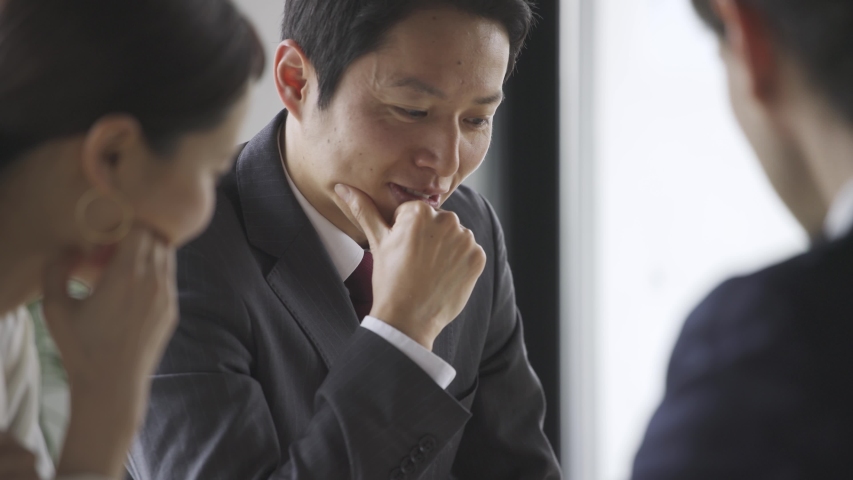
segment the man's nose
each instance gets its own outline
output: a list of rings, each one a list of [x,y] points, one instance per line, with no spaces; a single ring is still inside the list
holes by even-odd
[[[461,133],[458,125],[446,125],[434,129],[422,138],[423,146],[416,158],[416,163],[419,167],[433,169],[438,177],[449,177],[456,174],[460,165],[460,151]]]

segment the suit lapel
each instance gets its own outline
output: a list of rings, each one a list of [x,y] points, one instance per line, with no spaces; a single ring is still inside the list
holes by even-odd
[[[278,151],[277,137],[279,128],[286,118],[286,112],[282,112],[244,148],[237,161],[237,181],[247,236],[251,244],[278,260],[266,277],[270,286],[313,344],[328,367],[332,366],[337,357],[342,353],[359,324],[347,292],[316,232],[292,192],[284,174]]]

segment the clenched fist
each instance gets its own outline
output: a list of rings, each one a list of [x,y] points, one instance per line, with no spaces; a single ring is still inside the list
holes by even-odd
[[[405,202],[397,208],[392,225],[386,223],[371,198],[359,190],[345,185],[337,185],[339,207],[360,227],[367,238],[374,258],[373,281],[373,305],[371,315],[386,322],[431,351],[433,342],[443,329],[455,319],[467,303],[475,285],[485,266],[486,260],[485,252],[476,242],[472,232],[461,225],[455,213],[435,209],[420,201]]]

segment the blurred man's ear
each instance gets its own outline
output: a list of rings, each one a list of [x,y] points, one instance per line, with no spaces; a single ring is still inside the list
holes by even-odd
[[[306,102],[308,97],[309,77],[311,70],[311,65],[301,48],[294,40],[289,39],[282,42],[278,47],[276,51],[274,64],[276,85],[281,101],[287,109],[289,115],[301,121]]]
[[[740,0],[713,0],[713,6],[724,27],[724,34],[722,41],[734,61],[740,62],[745,68],[748,73],[751,84],[750,90],[756,98],[762,101],[768,101],[775,93],[777,86],[777,73],[778,65],[775,47],[770,29],[759,11]]]

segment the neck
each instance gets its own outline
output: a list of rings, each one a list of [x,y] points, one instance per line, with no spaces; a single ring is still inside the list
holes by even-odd
[[[793,116],[796,129],[796,136],[807,166],[811,173],[824,206],[821,212],[815,213],[821,217],[813,219],[813,227],[810,232],[813,236],[821,232],[829,209],[838,197],[845,185],[853,179],[853,126],[823,102],[815,100],[799,109],[799,113]]]

